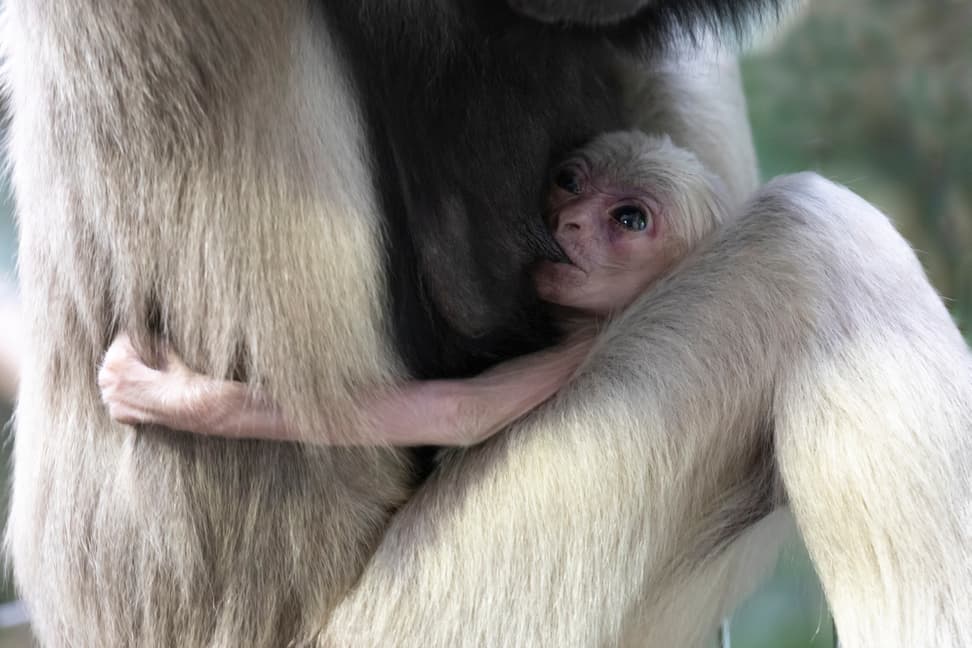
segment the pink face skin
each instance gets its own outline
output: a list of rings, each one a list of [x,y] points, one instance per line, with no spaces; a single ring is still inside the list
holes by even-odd
[[[667,240],[669,232],[660,203],[644,189],[622,187],[609,178],[594,177],[582,165],[572,164],[557,171],[548,201],[547,222],[572,264],[541,262],[534,272],[534,284],[542,300],[598,316],[606,316],[627,306],[670,266],[675,256],[675,247]]]

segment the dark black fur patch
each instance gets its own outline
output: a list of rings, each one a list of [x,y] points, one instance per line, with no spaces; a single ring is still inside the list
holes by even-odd
[[[469,375],[501,359],[549,344],[554,336],[529,282],[529,268],[538,258],[560,253],[539,217],[550,163],[598,133],[624,127],[617,83],[609,71],[619,45],[647,51],[663,45],[666,32],[675,22],[714,21],[734,26],[753,7],[770,5],[772,0],[740,2],[655,2],[629,23],[606,30],[572,29],[545,25],[514,13],[500,0],[394,0],[336,0],[319,4],[345,52],[365,116],[377,184],[386,223],[386,271],[391,288],[391,326],[401,356],[417,377]]]

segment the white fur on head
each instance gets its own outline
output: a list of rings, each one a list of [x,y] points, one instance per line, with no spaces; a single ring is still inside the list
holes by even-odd
[[[722,181],[707,169],[694,153],[674,144],[668,135],[650,135],[640,131],[633,130],[607,133],[595,138],[574,156],[583,160],[594,176],[594,182],[599,177],[620,187],[645,190],[658,201],[669,215],[668,224],[687,249],[694,248],[701,240],[727,219],[728,206]]]

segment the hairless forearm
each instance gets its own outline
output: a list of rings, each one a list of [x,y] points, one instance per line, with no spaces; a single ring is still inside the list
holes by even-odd
[[[182,418],[182,424],[177,426],[185,431],[229,438],[254,438],[288,440],[296,440],[296,436],[277,407],[261,392],[239,382],[217,380],[197,374],[193,378],[198,383],[189,396],[190,406]]]
[[[591,342],[587,339],[512,360],[473,378],[458,380],[419,381],[408,383],[392,395],[375,398],[367,406],[373,421],[372,431],[377,441],[394,445],[470,445],[482,441],[537,407],[556,393],[568,380],[586,355]]]
[[[142,363],[127,337],[119,337],[106,354],[99,378],[103,396],[113,418],[125,424],[148,423],[208,436],[309,442],[330,445],[466,445],[480,442],[550,398],[570,377],[590,348],[590,339],[575,339],[570,343],[506,362],[474,378],[458,380],[412,381],[366,394],[362,400],[363,425],[354,438],[318,430],[307,434],[290,425],[282,412],[263,392],[238,382],[215,379],[189,370],[176,355],[169,353],[166,370],[153,369]]]

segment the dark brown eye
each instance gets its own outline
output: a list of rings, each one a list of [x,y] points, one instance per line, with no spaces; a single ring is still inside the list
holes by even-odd
[[[581,184],[575,172],[568,169],[561,169],[556,175],[554,179],[555,184],[562,189],[576,195],[581,193]]]
[[[610,214],[614,220],[618,222],[624,228],[631,231],[642,231],[646,229],[648,225],[648,218],[642,209],[635,206],[627,205],[613,209]]]

